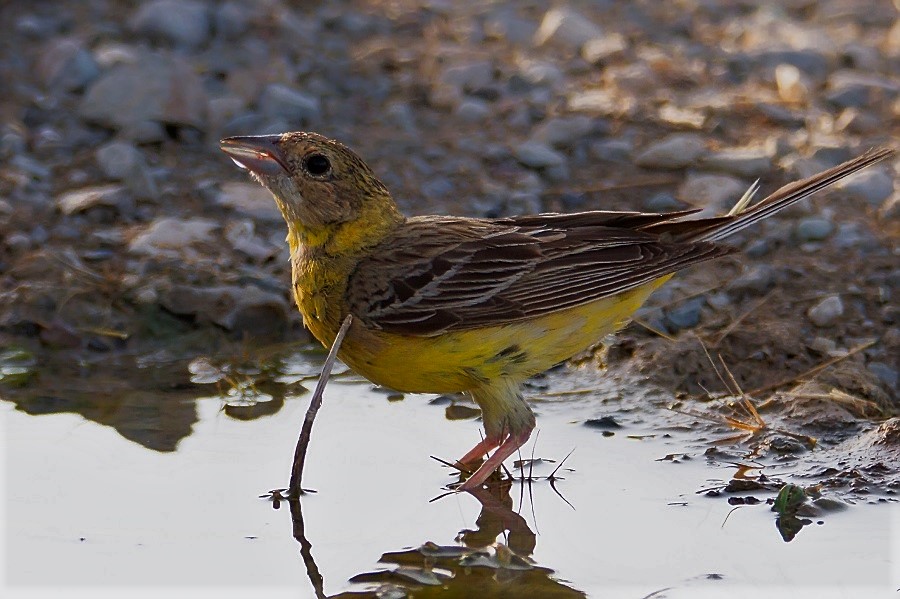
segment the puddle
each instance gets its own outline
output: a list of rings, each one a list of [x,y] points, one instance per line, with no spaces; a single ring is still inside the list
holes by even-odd
[[[667,411],[661,427],[654,400],[641,409],[620,398],[640,392],[633,382],[627,393],[588,369],[556,369],[545,382],[558,395],[532,387],[538,420],[533,484],[514,483],[500,493],[438,495],[455,477],[429,455],[450,459],[464,453],[477,439],[479,424],[473,419],[447,420],[446,407],[429,396],[392,396],[345,376],[330,383],[313,434],[303,485],[319,491],[278,509],[258,496],[287,482],[293,448],[309,395],[293,396],[285,384],[317,369],[302,353],[282,368],[282,387],[272,386],[263,394],[269,406],[231,399],[227,411],[221,396],[191,397],[190,393],[132,392],[105,412],[99,391],[88,420],[76,413],[25,414],[9,402],[0,403],[5,463],[5,597],[156,596],[161,585],[183,589],[192,596],[229,596],[314,597],[318,585],[324,595],[402,597],[404,588],[417,596],[654,597],[780,596],[877,597],[900,587],[900,505],[894,502],[862,504],[805,518],[809,523],[787,544],[766,501],[775,494],[760,490],[735,496],[755,496],[760,504],[739,506],[697,491],[727,483],[736,471],[723,459],[707,460],[697,448],[705,438]],[[589,395],[564,392],[588,382],[604,385]],[[552,487],[545,479],[573,449]],[[194,365],[194,375],[215,379],[211,370]]]

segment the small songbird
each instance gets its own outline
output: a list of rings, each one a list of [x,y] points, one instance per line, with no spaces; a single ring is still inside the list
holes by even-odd
[[[460,459],[461,464],[474,465],[493,452],[459,489],[477,489],[501,463],[526,442],[535,426],[534,414],[519,392],[523,381],[585,350],[624,325],[651,293],[682,268],[734,252],[719,241],[894,153],[891,149],[872,150],[855,159],[783,188],[749,208],[753,187],[726,216],[687,219],[695,210],[667,213],[595,211],[566,214],[555,213],[487,219],[441,216],[404,217],[389,192],[362,159],[341,143],[315,133],[293,132],[276,135],[233,137],[222,140],[220,148],[272,193],[288,226],[295,299],[307,328],[326,348],[332,344],[345,316],[354,317],[337,356],[372,382],[407,393],[469,393],[482,410],[485,437]]]

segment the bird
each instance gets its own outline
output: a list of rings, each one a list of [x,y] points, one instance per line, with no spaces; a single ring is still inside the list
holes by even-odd
[[[482,488],[491,473],[527,441],[536,425],[535,415],[521,394],[523,382],[587,349],[625,325],[650,294],[682,269],[735,252],[721,240],[895,153],[891,148],[873,149],[852,160],[783,187],[750,206],[756,184],[724,215],[701,218],[694,209],[666,213],[606,210],[485,218],[438,215],[404,217],[389,191],[363,159],[342,143],[313,132],[288,132],[282,134],[228,137],[220,141],[221,150],[271,192],[287,224],[294,298],[309,332],[326,347],[331,347],[345,317],[353,317],[337,355],[348,367],[376,384],[407,393],[468,393],[481,408],[484,436],[458,463],[474,471],[456,490],[469,491]]]

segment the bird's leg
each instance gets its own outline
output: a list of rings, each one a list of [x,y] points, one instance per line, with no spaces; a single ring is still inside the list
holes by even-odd
[[[534,427],[534,423],[528,429],[509,435],[490,457],[457,489],[460,491],[469,491],[480,487],[492,473],[495,469],[499,468],[503,461],[509,457],[518,449],[527,442]]]
[[[484,439],[477,444],[458,461],[460,464],[467,465],[476,463],[483,459],[490,451],[498,447],[503,440],[503,434],[495,436],[493,435],[486,435]]]

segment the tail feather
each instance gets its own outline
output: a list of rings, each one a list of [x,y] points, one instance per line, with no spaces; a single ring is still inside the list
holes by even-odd
[[[751,207],[745,208],[741,205],[749,201],[748,194],[752,193],[753,187],[728,215],[704,219],[672,221],[657,224],[644,229],[659,234],[668,234],[678,241],[719,241],[770,216],[775,213],[820,191],[842,179],[897,153],[893,148],[878,148],[870,150],[861,156],[802,180],[787,184]]]

